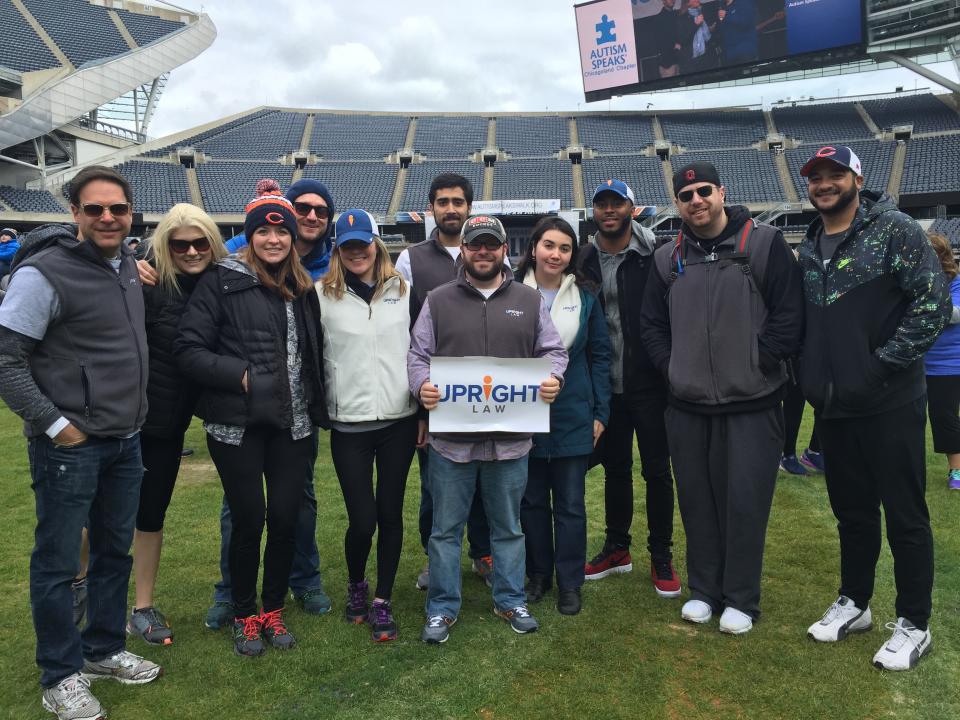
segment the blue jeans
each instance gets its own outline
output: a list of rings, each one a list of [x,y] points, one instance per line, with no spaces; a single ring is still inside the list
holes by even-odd
[[[467,524],[468,556],[472,559],[478,559],[490,554],[490,531],[479,492],[476,492],[472,502]],[[432,529],[433,517],[433,502],[429,486],[428,453],[426,449],[418,449],[417,452],[421,484],[421,491],[418,520],[421,543],[426,553]]]
[[[550,579],[556,569],[557,587],[562,590],[575,589],[583,586],[586,548],[585,475],[588,469],[589,455],[530,459],[528,480],[521,506],[521,521],[526,540],[527,574],[530,578],[537,575]]]
[[[463,532],[478,485],[489,525],[493,566],[493,603],[500,609],[512,608],[526,603],[524,587],[525,557],[524,537],[520,525],[520,504],[527,481],[527,456],[514,460],[455,463],[442,456],[430,447],[428,464],[433,501],[433,525],[428,547],[430,571],[430,583],[426,604],[426,616],[439,615],[457,618],[461,604],[461,573],[460,562]]]
[[[316,538],[317,503],[314,488],[313,466],[318,452],[318,443],[317,432],[313,433],[313,459],[310,472],[306,480],[303,499],[297,519],[295,545],[293,563],[289,578],[289,588],[297,598],[311,590],[323,589],[320,571],[320,561]],[[221,580],[214,585],[214,602],[232,603],[232,584],[229,566],[229,549],[232,532],[232,523],[230,511],[224,496],[220,516],[221,539],[220,554]]]
[[[41,685],[48,689],[82,668],[84,657],[95,662],[124,649],[128,586],[132,560],[130,553],[143,473],[139,434],[127,439],[91,437],[79,447],[59,448],[45,435],[30,439],[28,448],[37,519],[34,548],[30,560],[30,595],[37,642],[36,661],[41,670]],[[88,602],[87,623],[82,632],[73,625],[71,585],[80,568],[81,531],[86,525],[89,536]]]

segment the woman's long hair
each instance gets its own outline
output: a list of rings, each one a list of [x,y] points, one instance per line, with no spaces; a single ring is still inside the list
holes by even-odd
[[[181,293],[177,278],[177,270],[173,262],[169,242],[173,233],[183,228],[194,228],[209,241],[211,254],[211,262],[215,262],[228,254],[219,230],[210,216],[200,208],[188,203],[177,203],[164,215],[150,239],[146,257],[148,261],[152,261],[159,275],[159,285],[170,292]]]
[[[954,257],[952,248],[948,238],[942,234],[934,232],[928,232],[927,235],[937,255],[942,267],[943,271],[951,281],[957,277],[960,273],[960,269]]]
[[[579,287],[590,290],[595,290],[594,284],[582,274],[578,266],[578,256],[579,252],[577,236],[570,224],[565,220],[556,216],[545,216],[538,221],[531,232],[531,236],[523,256],[518,264],[516,276],[521,283],[525,278],[528,270],[535,269],[534,252],[536,245],[545,233],[550,230],[556,230],[568,236],[571,241],[572,250],[569,265],[564,269],[563,274],[572,274],[575,278],[575,284]]]
[[[376,248],[376,257],[374,261],[374,289],[373,298],[377,298],[381,293],[386,282],[393,277],[400,277],[400,296],[404,295],[406,291],[406,283],[395,268],[390,258],[388,249],[380,238],[375,236],[373,240]],[[323,295],[340,301],[346,291],[346,277],[338,246],[332,252],[328,271],[321,280]]]
[[[290,301],[304,294],[313,287],[313,281],[309,274],[303,267],[295,248],[296,236],[291,233],[289,253],[280,263],[272,267],[265,263],[253,250],[253,237],[247,237],[248,245],[238,252],[238,257],[253,269],[261,285],[268,290],[277,294],[285,301]]]

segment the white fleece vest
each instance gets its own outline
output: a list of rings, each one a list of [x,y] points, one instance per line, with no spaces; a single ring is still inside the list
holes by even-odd
[[[549,314],[566,349],[571,349],[579,331],[582,300],[579,288],[575,285],[575,278],[573,274],[565,274]],[[534,271],[531,267],[527,272],[523,284],[538,289]]]

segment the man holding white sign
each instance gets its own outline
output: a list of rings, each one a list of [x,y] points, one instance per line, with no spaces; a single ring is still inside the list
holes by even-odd
[[[463,265],[456,279],[430,292],[414,328],[408,358],[409,387],[430,413],[429,466],[434,511],[429,547],[430,581],[422,639],[429,643],[444,643],[461,607],[460,553],[464,526],[478,482],[489,524],[494,571],[492,588],[495,614],[509,621],[513,630],[521,634],[537,630],[538,625],[527,609],[524,588],[525,550],[519,512],[527,476],[527,460],[533,432],[543,431],[549,404],[556,398],[567,362],[566,350],[537,291],[514,282],[510,273],[504,273],[506,233],[498,219],[480,214],[467,220],[461,232]],[[530,363],[529,358],[542,358],[541,363]]]

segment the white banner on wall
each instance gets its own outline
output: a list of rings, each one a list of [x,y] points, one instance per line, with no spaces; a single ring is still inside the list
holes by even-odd
[[[549,432],[549,405],[540,399],[539,385],[551,375],[551,362],[545,358],[435,357],[431,360],[430,379],[440,390],[440,403],[429,415],[430,432]]]

